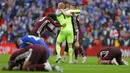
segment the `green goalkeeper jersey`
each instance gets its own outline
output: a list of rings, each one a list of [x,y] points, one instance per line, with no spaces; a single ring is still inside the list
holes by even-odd
[[[64,28],[73,28],[72,21],[72,16],[65,16],[66,20],[65,18],[66,22],[66,27]],[[74,10],[71,9],[65,12],[68,14],[70,14],[74,12],[74,13],[79,14],[81,12],[79,11],[81,10],[77,9]]]
[[[60,10],[56,10],[56,12],[57,18],[60,24],[63,25],[64,24],[66,26],[62,27],[61,26],[61,30],[67,30],[65,29],[69,30],[67,29],[73,29],[72,26],[72,17],[70,16],[65,16]],[[68,13],[66,14],[70,14],[70,10],[68,10],[64,12]]]
[[[65,24],[65,17],[63,13],[62,13],[60,9],[57,9],[56,12],[57,17],[56,15],[57,19],[61,25]]]

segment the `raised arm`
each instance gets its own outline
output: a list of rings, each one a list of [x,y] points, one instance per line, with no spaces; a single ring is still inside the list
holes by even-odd
[[[68,16],[72,16],[72,14],[71,13],[64,10],[65,9],[60,9],[64,15]]]

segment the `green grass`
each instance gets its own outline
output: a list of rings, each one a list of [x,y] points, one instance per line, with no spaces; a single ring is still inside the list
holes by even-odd
[[[130,65],[128,66],[122,65],[118,66],[112,65],[98,65],[97,62],[97,58],[95,57],[87,57],[87,62],[84,64],[81,63],[81,58],[79,58],[79,63],[77,64],[68,64],[68,58],[67,56],[65,63],[59,63],[55,65],[61,66],[64,70],[64,73],[130,73]],[[2,66],[7,66],[8,58],[9,60],[9,55],[0,55],[0,68],[1,70]],[[0,73],[32,73],[32,72],[28,72],[24,71],[25,72],[21,71],[4,71],[0,70]],[[51,56],[49,60],[51,64],[53,64],[55,60],[55,56]],[[125,60],[127,60],[130,64],[130,58],[125,58]],[[33,72],[34,73],[44,73],[42,72]],[[58,73],[56,72],[48,72],[51,73]]]

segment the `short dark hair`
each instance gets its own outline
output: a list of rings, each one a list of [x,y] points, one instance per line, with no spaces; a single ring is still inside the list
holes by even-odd
[[[57,19],[56,14],[52,13],[49,13],[48,16],[49,17],[53,19],[55,21],[56,21],[57,24],[59,24],[59,21]]]
[[[64,1],[63,3],[65,4],[69,4],[68,1]]]
[[[53,19],[54,20],[56,20],[56,14],[52,13],[49,13],[48,16],[49,17]]]

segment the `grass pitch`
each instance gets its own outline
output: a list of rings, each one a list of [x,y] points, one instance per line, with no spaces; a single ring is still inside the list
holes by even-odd
[[[68,57],[66,57],[65,63],[59,63],[55,65],[61,66],[64,70],[64,72],[62,73],[130,73],[130,65],[128,66],[122,65],[118,66],[112,65],[98,65],[97,62],[97,57],[87,57],[87,59],[86,63],[82,64],[81,62],[81,58],[79,58],[79,63],[77,64],[68,64],[69,60],[68,62]],[[52,71],[54,72],[34,72],[20,71],[3,71],[1,70],[2,66],[7,66],[8,60],[10,56],[11,55],[0,55],[0,73],[59,73],[57,72]],[[51,56],[49,60],[49,62],[52,64],[56,64],[54,63],[55,59],[55,56]],[[125,58],[125,60],[127,60],[130,64],[130,58]]]

